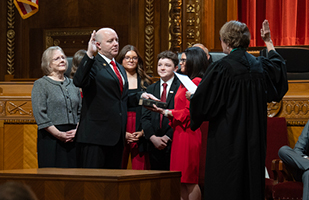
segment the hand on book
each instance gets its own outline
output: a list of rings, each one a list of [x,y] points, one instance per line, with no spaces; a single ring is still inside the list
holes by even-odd
[[[141,95],[141,98],[147,99],[151,99],[157,101],[161,101],[153,95],[149,93],[145,92]]]

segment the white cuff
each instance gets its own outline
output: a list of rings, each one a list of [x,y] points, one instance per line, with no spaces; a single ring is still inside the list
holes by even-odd
[[[168,114],[169,110],[167,108],[164,113],[164,116],[167,117],[168,117]]]

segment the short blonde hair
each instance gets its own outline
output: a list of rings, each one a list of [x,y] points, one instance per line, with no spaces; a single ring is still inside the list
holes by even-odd
[[[51,57],[53,57],[53,53],[55,50],[59,50],[60,51],[65,55],[64,53],[61,47],[57,46],[52,46],[48,48],[47,48],[44,52],[42,56],[41,63],[41,68],[43,72],[44,75],[50,75],[51,71],[50,68],[50,64],[53,58]],[[65,56],[66,62],[66,70],[68,66],[68,64],[67,60],[66,56]]]
[[[247,26],[245,23],[242,23],[238,21],[232,20],[233,21],[226,22],[222,27],[220,30],[220,34],[221,40],[229,46],[233,48],[239,48],[237,47],[246,48],[248,47],[250,43],[251,35]]]

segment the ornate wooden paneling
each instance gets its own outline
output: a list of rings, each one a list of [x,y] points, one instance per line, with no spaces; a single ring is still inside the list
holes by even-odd
[[[7,71],[8,75],[13,75],[15,71],[14,67],[15,61],[15,32],[14,28],[15,22],[15,16],[14,5],[13,0],[8,0],[7,3],[7,46]]]
[[[36,151],[37,131],[37,126],[34,119],[32,111],[31,92],[33,83],[28,83],[0,82],[0,124],[3,126],[0,126],[0,153],[0,169],[18,169],[37,168],[37,155]]]
[[[180,0],[169,0],[169,46],[169,50],[173,51],[174,52],[182,52],[182,6],[182,1]]]
[[[33,82],[24,83],[20,82],[14,83],[16,82],[0,82],[0,120],[4,120],[5,123],[35,123],[32,111],[31,92],[33,86]]]
[[[181,52],[196,43],[202,43],[211,51],[221,51],[221,47],[220,42],[218,38],[220,27],[226,22],[233,19],[236,20],[237,18],[237,0],[210,0],[206,1],[196,0],[169,0],[169,25],[169,49],[176,52]]]
[[[289,80],[289,89],[287,93],[283,98],[281,102],[277,103],[275,102],[268,104],[268,117],[285,117],[287,122],[288,127],[288,131],[290,146],[293,148],[303,128],[307,122],[309,118],[309,81],[305,80],[298,81],[294,80]]]
[[[39,11],[32,16],[24,20],[20,16],[14,7],[13,0],[1,1],[1,6],[4,5],[6,9],[0,8],[7,16],[2,18],[8,20],[1,20],[1,27],[6,24],[5,29],[9,38],[5,34],[6,42],[0,44],[1,52],[5,51],[6,57],[11,60],[5,62],[7,66],[0,65],[0,67],[8,69],[5,73],[0,73],[0,80],[4,80],[5,75],[13,74],[15,78],[40,78],[42,74],[40,67],[41,56],[46,47],[44,37],[44,30],[59,29],[65,30],[70,29],[78,29],[80,30],[105,27],[111,27],[117,31],[120,41],[120,47],[133,42],[128,39],[130,34],[134,36],[135,32],[131,31],[131,16],[138,17],[134,22],[138,24],[140,18],[144,17],[144,11],[140,9],[136,16],[135,14],[136,10],[130,8],[135,8],[136,0],[100,1],[93,0],[85,1],[86,0],[76,1],[69,0],[46,2],[48,1],[39,1]],[[80,38],[73,43],[74,38],[72,35],[65,39],[70,44],[75,45],[75,49],[64,53],[69,56],[73,56],[73,51],[75,52],[81,48],[86,49],[90,34],[89,34],[86,41],[83,46],[76,46],[80,43]],[[14,57],[8,50],[10,47],[14,52]],[[14,29],[8,27],[10,23],[14,25]],[[134,42],[140,40],[141,38],[136,37]],[[13,65],[13,68],[8,68],[8,64]],[[52,43],[57,45],[57,39]],[[60,47],[64,44],[60,42]],[[125,6],[118,6],[120,5],[127,5]]]
[[[155,28],[154,24],[155,16],[154,18],[155,13],[154,4],[154,0],[145,0],[145,46],[145,63],[146,73],[151,74],[155,71],[153,71],[154,65],[154,43],[155,35],[154,37],[155,32]]]
[[[184,4],[185,14],[185,19],[184,21],[186,25],[186,28],[184,33],[186,37],[185,47],[190,47],[194,45],[196,43],[200,43],[200,39],[201,29],[200,24],[201,26],[201,20],[200,16],[201,14],[201,1],[197,0],[190,0],[192,1],[188,1]]]
[[[143,56],[147,73],[156,76],[156,55],[164,50],[169,49],[175,52],[180,52],[196,43],[203,43],[211,50],[221,50],[220,44],[217,37],[219,28],[228,20],[235,17],[235,13],[237,13],[237,0],[211,0],[207,1],[195,0],[171,0],[167,1],[159,0],[146,0],[140,1],[136,0],[104,1],[98,4],[95,0],[75,2],[73,3],[68,0],[63,0],[60,7],[57,2],[47,2],[43,1],[39,3],[40,11],[24,21],[15,11],[13,0],[7,0],[0,5],[5,5],[6,9],[0,9],[6,12],[6,21],[0,21],[2,28],[5,22],[6,32],[6,44],[0,45],[0,53],[5,50],[7,57],[6,62],[6,66],[1,65],[0,67],[6,67],[6,71],[0,78],[0,80],[4,80],[5,73],[8,80],[12,78],[40,78],[42,75],[40,67],[41,56],[46,47],[52,45],[58,45],[63,48],[67,56],[73,56],[74,53],[81,48],[86,49],[91,30],[103,27],[110,27],[115,29],[118,34],[120,41],[120,48],[127,44],[131,44],[137,46]],[[118,9],[105,9],[116,7]],[[127,6],[118,6],[123,4]],[[55,33],[60,34],[56,36]]]
[[[51,46],[60,46],[63,50],[68,56],[73,56],[77,50],[82,49],[86,49],[90,36],[93,30],[99,28],[87,28],[85,29],[45,29],[44,32],[44,44],[45,48],[47,48]]]
[[[201,35],[202,31],[201,27],[202,21],[201,15],[202,11],[202,1],[196,0],[188,0],[184,1],[178,0],[169,0],[169,20],[168,18],[169,24],[169,49],[175,52],[181,52],[187,48],[192,46],[193,44],[201,42]]]

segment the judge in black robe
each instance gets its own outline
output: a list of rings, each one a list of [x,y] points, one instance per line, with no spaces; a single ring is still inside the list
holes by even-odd
[[[255,57],[247,53],[245,48],[248,47],[250,40],[250,34],[246,25],[237,21],[231,21],[226,23],[220,30],[221,43],[224,53],[230,54],[229,55],[212,64],[208,69],[191,100],[190,106],[191,120],[191,128],[194,130],[200,127],[202,121],[209,121],[209,130],[208,134],[205,173],[204,198],[208,200],[264,200],[265,174],[266,140],[267,114],[267,102],[276,101],[280,101],[287,91],[288,87],[285,63],[283,59],[275,50],[270,37],[270,33],[268,21],[264,20],[261,31],[261,35],[266,45],[269,52],[269,58],[261,57]]]

